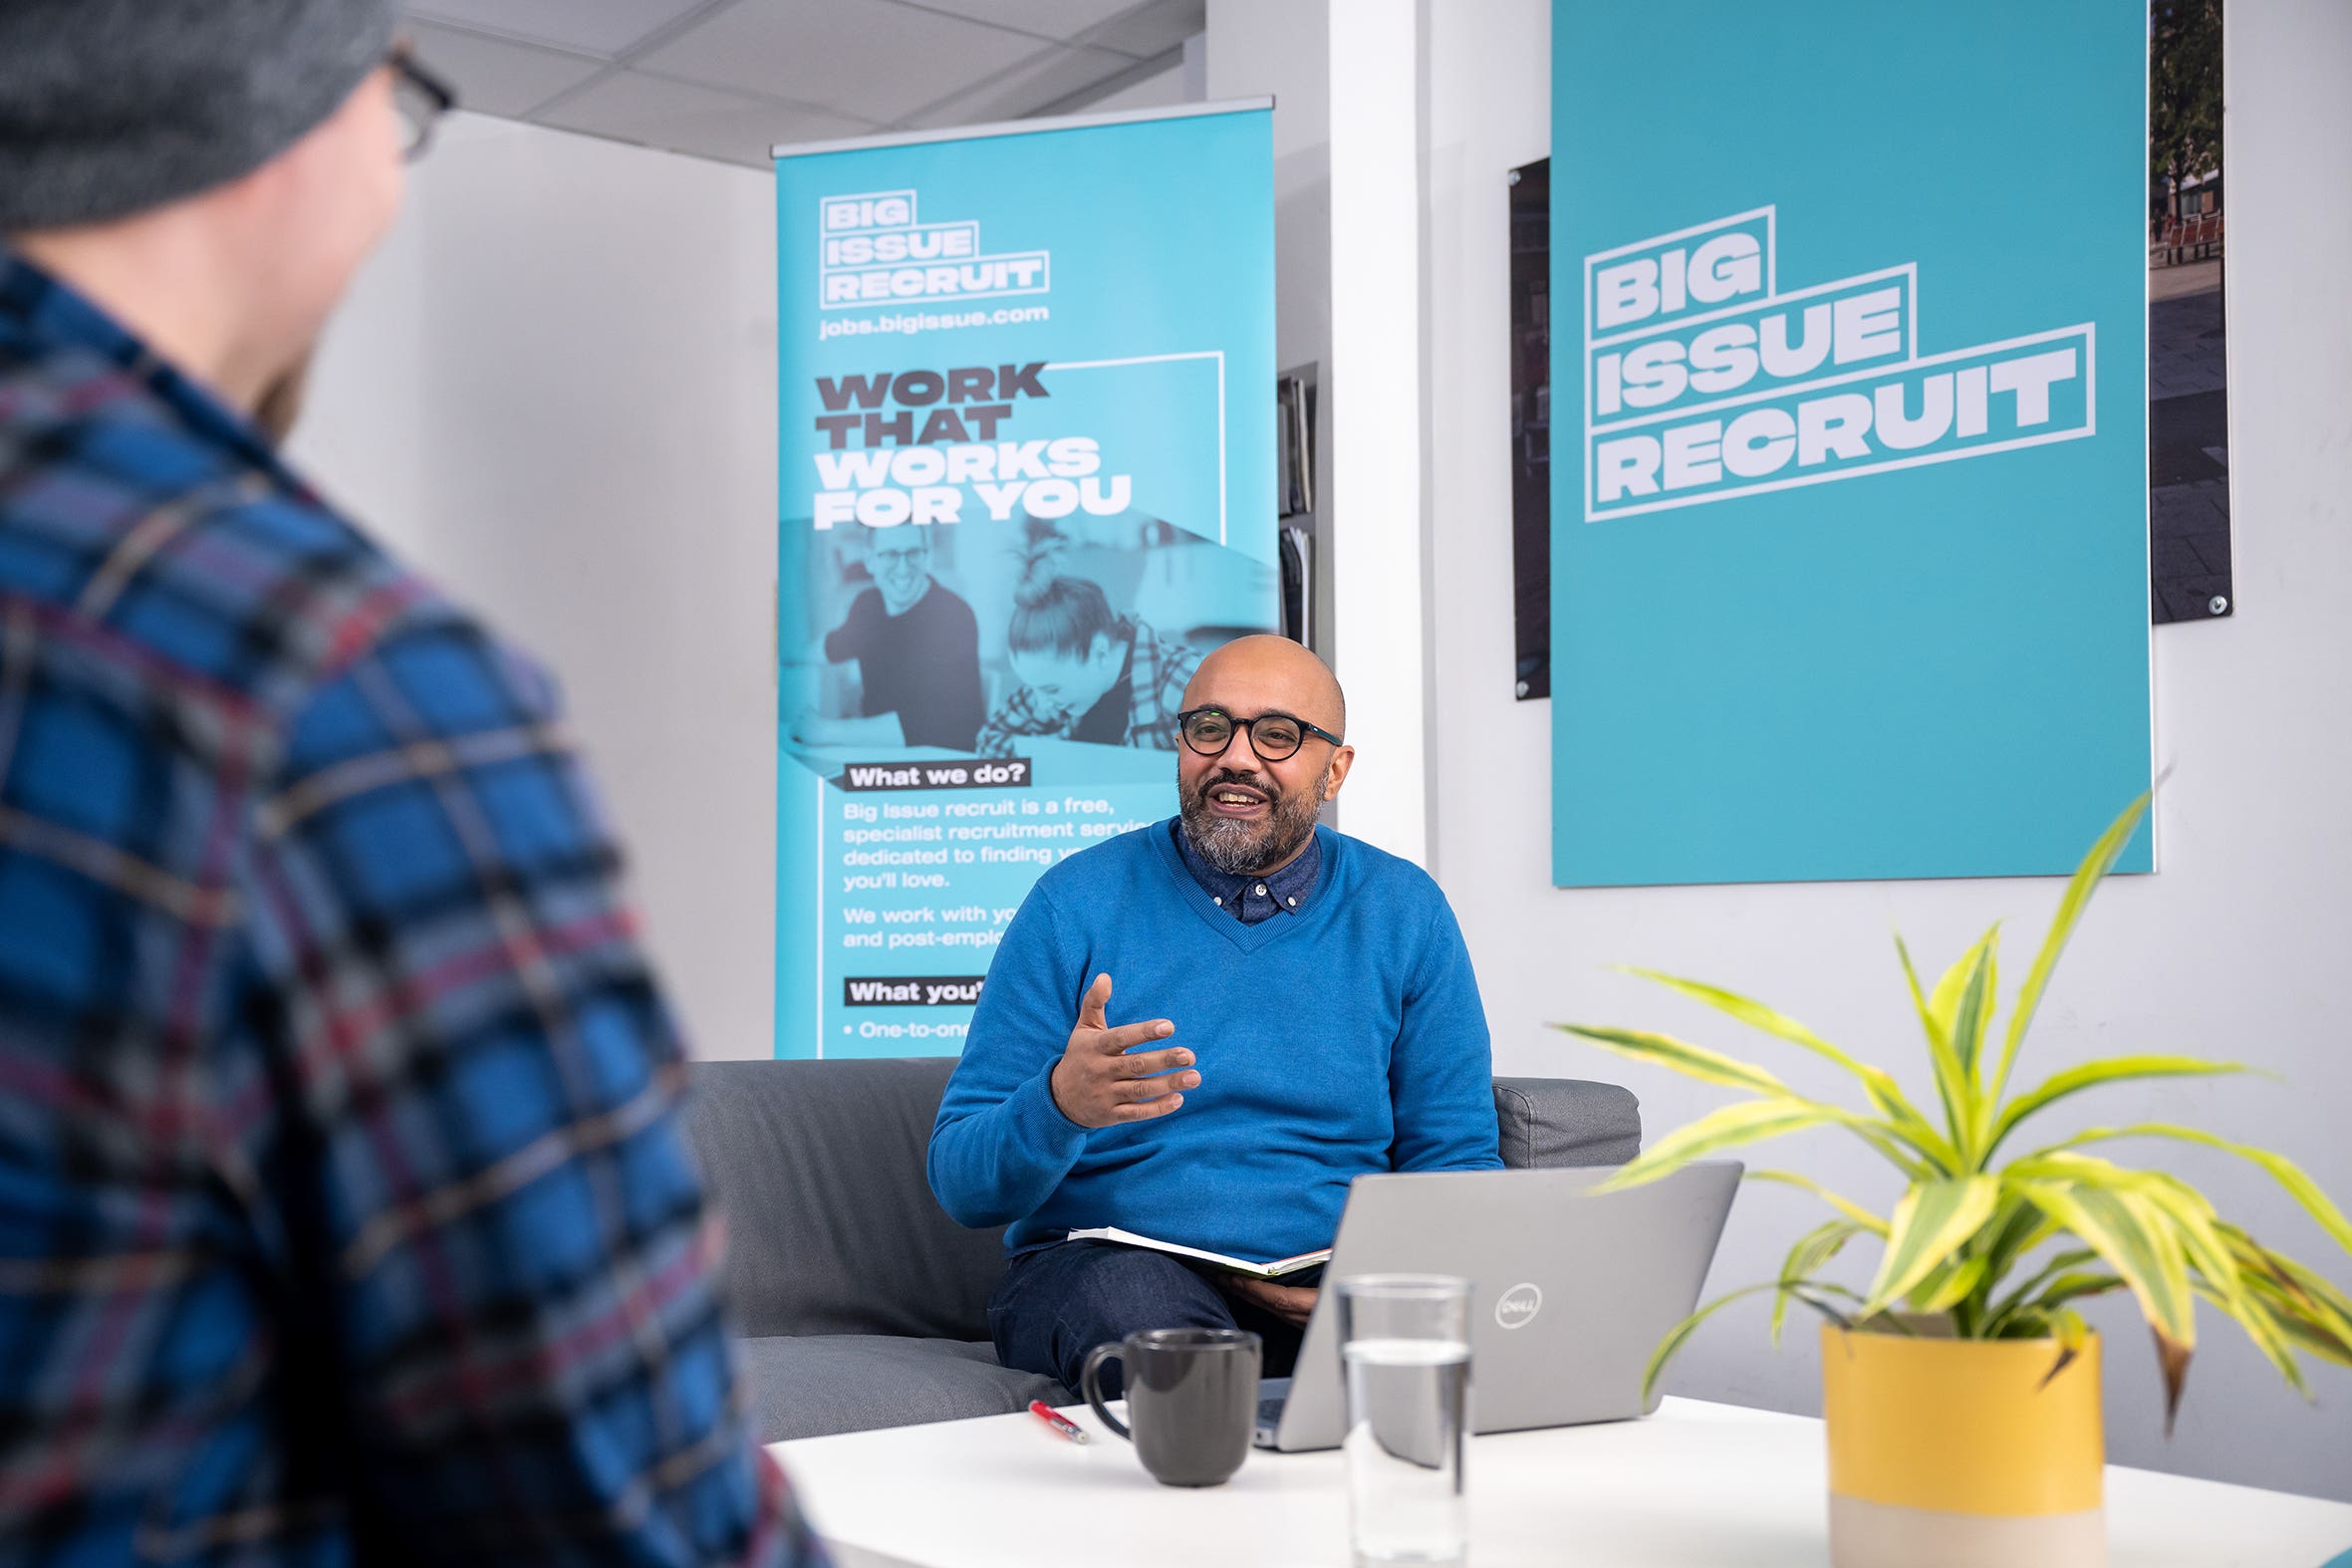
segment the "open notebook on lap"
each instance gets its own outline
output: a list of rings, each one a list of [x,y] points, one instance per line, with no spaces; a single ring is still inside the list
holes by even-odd
[[[1695,1308],[1742,1172],[1737,1162],[1707,1162],[1644,1186],[1599,1196],[1588,1190],[1612,1174],[1608,1168],[1363,1176],[1354,1181],[1323,1283],[1354,1275],[1397,1272],[1458,1275],[1473,1281],[1471,1430],[1482,1433],[1625,1419],[1647,1414],[1639,1389],[1648,1359],[1665,1334]],[[1310,1320],[1293,1379],[1267,1381],[1257,1436],[1259,1446],[1295,1451],[1336,1446],[1343,1435],[1338,1300],[1326,1288]]]

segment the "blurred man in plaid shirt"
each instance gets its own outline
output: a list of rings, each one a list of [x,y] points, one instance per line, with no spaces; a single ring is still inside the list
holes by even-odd
[[[616,882],[618,861],[544,674],[377,549],[280,462],[272,438],[316,334],[398,204],[401,168],[448,98],[393,45],[392,0],[4,0],[0,30],[0,1562],[815,1564],[821,1554],[738,1415],[709,1217],[678,1128],[679,1048]]]

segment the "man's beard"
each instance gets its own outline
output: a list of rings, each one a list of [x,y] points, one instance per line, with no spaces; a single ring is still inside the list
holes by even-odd
[[[1283,864],[1307,842],[1318,822],[1318,791],[1285,792],[1269,778],[1259,774],[1222,770],[1195,783],[1178,780],[1181,829],[1197,853],[1220,873],[1235,876],[1252,876]],[[1217,816],[1208,800],[1214,790],[1222,785],[1244,785],[1267,797],[1267,814],[1253,822]]]

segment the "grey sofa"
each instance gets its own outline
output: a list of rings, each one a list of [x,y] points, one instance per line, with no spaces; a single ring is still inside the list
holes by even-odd
[[[938,1208],[923,1174],[927,1138],[952,1065],[949,1059],[713,1062],[694,1065],[688,1125],[692,1144],[729,1228],[728,1288],[751,1409],[763,1442],[1021,1410],[1032,1398],[1068,1399],[1056,1380],[1000,1368],[988,1340],[985,1305],[1002,1267],[1002,1231],[964,1229]],[[1611,1165],[1630,1160],[1640,1149],[1639,1109],[1633,1094],[1615,1086],[1569,1080],[1497,1079],[1494,1084],[1503,1162],[1513,1168]]]

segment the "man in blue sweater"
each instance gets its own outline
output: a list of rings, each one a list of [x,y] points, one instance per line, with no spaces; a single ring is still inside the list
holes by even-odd
[[[1316,824],[1319,803],[1337,796],[1353,763],[1340,684],[1316,655],[1284,638],[1252,636],[1204,658],[1184,693],[1178,756],[1179,816],[1077,853],[1041,877],[1004,934],[930,1138],[928,1179],[946,1211],[966,1225],[1008,1224],[1008,1266],[988,1309],[996,1350],[1004,1365],[1054,1375],[1073,1388],[1088,1350],[1141,1328],[1241,1326],[1265,1335],[1269,1375],[1288,1372],[1315,1290],[1191,1267],[1167,1254],[1066,1237],[1069,1231],[1108,1225],[1213,1252],[1266,1261],[1329,1246],[1353,1176],[1372,1172],[1498,1168],[1489,1039],[1467,952],[1445,897],[1420,868]],[[1114,974],[1123,1012],[1142,1021],[1110,1023]]]

